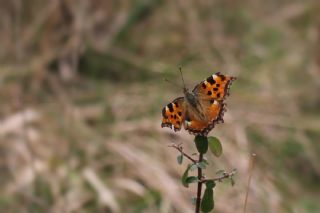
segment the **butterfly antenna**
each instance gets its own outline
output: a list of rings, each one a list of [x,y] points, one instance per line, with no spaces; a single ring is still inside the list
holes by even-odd
[[[182,68],[180,66],[179,69],[180,72],[183,85],[183,88],[185,91],[186,87],[183,76],[182,72]]]
[[[181,90],[181,86],[176,84],[177,83],[175,83],[171,81],[166,78],[163,78],[163,80],[171,84],[176,87],[180,88]]]

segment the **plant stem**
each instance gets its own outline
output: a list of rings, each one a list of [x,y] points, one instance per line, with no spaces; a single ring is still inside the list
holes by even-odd
[[[234,176],[236,174],[236,170],[234,168],[234,170],[228,173],[226,172],[223,173],[222,176],[211,179],[202,179],[201,182],[204,183],[210,180],[214,181],[215,182],[222,182],[224,178],[225,179],[230,178]]]
[[[253,152],[251,156],[251,160],[250,164],[251,164],[249,168],[249,176],[247,185],[247,189],[245,199],[244,207],[243,212],[246,213],[247,204],[249,192],[251,180],[253,172],[255,161],[256,154],[254,153]]]
[[[178,145],[172,144],[173,145],[169,145],[169,147],[172,147],[178,150],[178,151],[192,162],[195,163],[196,163],[198,162],[187,154],[188,153],[183,152],[183,148],[182,147]]]
[[[200,213],[201,196],[202,187],[202,183],[204,182],[200,181],[202,178],[202,169],[198,167],[198,180],[199,180],[197,188],[197,193],[196,206],[195,213]],[[203,154],[201,153],[199,153],[199,161],[197,162],[201,162],[203,159]]]

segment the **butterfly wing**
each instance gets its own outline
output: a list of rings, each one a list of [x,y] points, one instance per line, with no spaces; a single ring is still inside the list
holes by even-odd
[[[216,72],[218,73],[214,74],[203,81],[199,84],[194,87],[193,92],[199,96],[199,99],[216,100],[221,101],[225,99],[225,97],[229,95],[229,90],[232,83],[237,78],[230,76],[226,76],[220,73],[220,72]]]
[[[236,78],[231,76],[226,76],[218,72],[200,83],[201,84],[196,85],[193,91],[194,94],[197,98],[205,116],[205,119],[200,119],[193,113],[187,113],[185,121],[185,128],[191,133],[196,134],[207,135],[214,127],[218,123],[223,122],[223,116],[226,109],[226,105],[223,100],[229,95],[229,90],[232,83]]]
[[[215,100],[211,101],[207,101],[205,106],[206,120],[199,120],[194,114],[190,113],[187,112],[184,124],[185,125],[185,129],[189,131],[189,133],[203,135],[207,136],[206,135],[214,128],[215,124],[222,122],[223,122],[223,117],[225,111],[226,111],[224,102],[222,101],[217,101]]]
[[[184,97],[181,97],[177,98],[162,109],[162,115],[163,117],[161,127],[167,127],[172,128],[173,126],[174,131],[179,131],[184,121],[185,110]]]

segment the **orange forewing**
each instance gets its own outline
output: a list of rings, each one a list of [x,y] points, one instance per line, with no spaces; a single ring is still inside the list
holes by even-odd
[[[219,73],[219,72],[209,77],[196,86],[193,91],[194,92],[202,95],[202,97],[206,97],[209,99],[220,100],[224,100],[227,95],[229,95],[229,89],[232,82],[237,78],[223,75]]]
[[[161,126],[164,127],[168,127],[172,128],[173,127],[175,131],[176,131],[180,130],[184,120],[184,110],[185,112],[184,105],[184,99],[183,97],[179,97],[165,107],[164,107],[162,111],[162,115],[163,117]]]

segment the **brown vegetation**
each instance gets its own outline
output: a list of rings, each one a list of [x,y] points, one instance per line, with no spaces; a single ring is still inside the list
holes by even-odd
[[[185,149],[190,153],[195,152],[191,137],[185,132],[176,133],[160,128],[162,107],[179,95],[180,91],[162,81],[163,76],[179,83],[178,67],[182,65],[189,88],[216,71],[239,77],[232,87],[224,125],[215,129],[211,134],[222,140],[224,152],[220,159],[211,156],[208,160],[212,169],[207,169],[208,176],[214,176],[219,169],[229,170],[237,167],[236,184],[233,188],[224,183],[215,189],[215,212],[238,212],[243,209],[250,156],[253,151],[257,154],[248,201],[247,212],[318,212],[320,208],[319,202],[320,158],[320,131],[319,4],[314,0],[298,1],[252,1],[248,0],[234,1],[137,0],[133,1],[69,0],[1,1],[0,16],[0,97],[1,103],[0,116],[0,211],[10,212],[192,212],[191,196],[195,194],[196,188],[186,189],[179,183],[184,167],[176,164],[176,150],[168,148],[168,144],[182,142]]]

